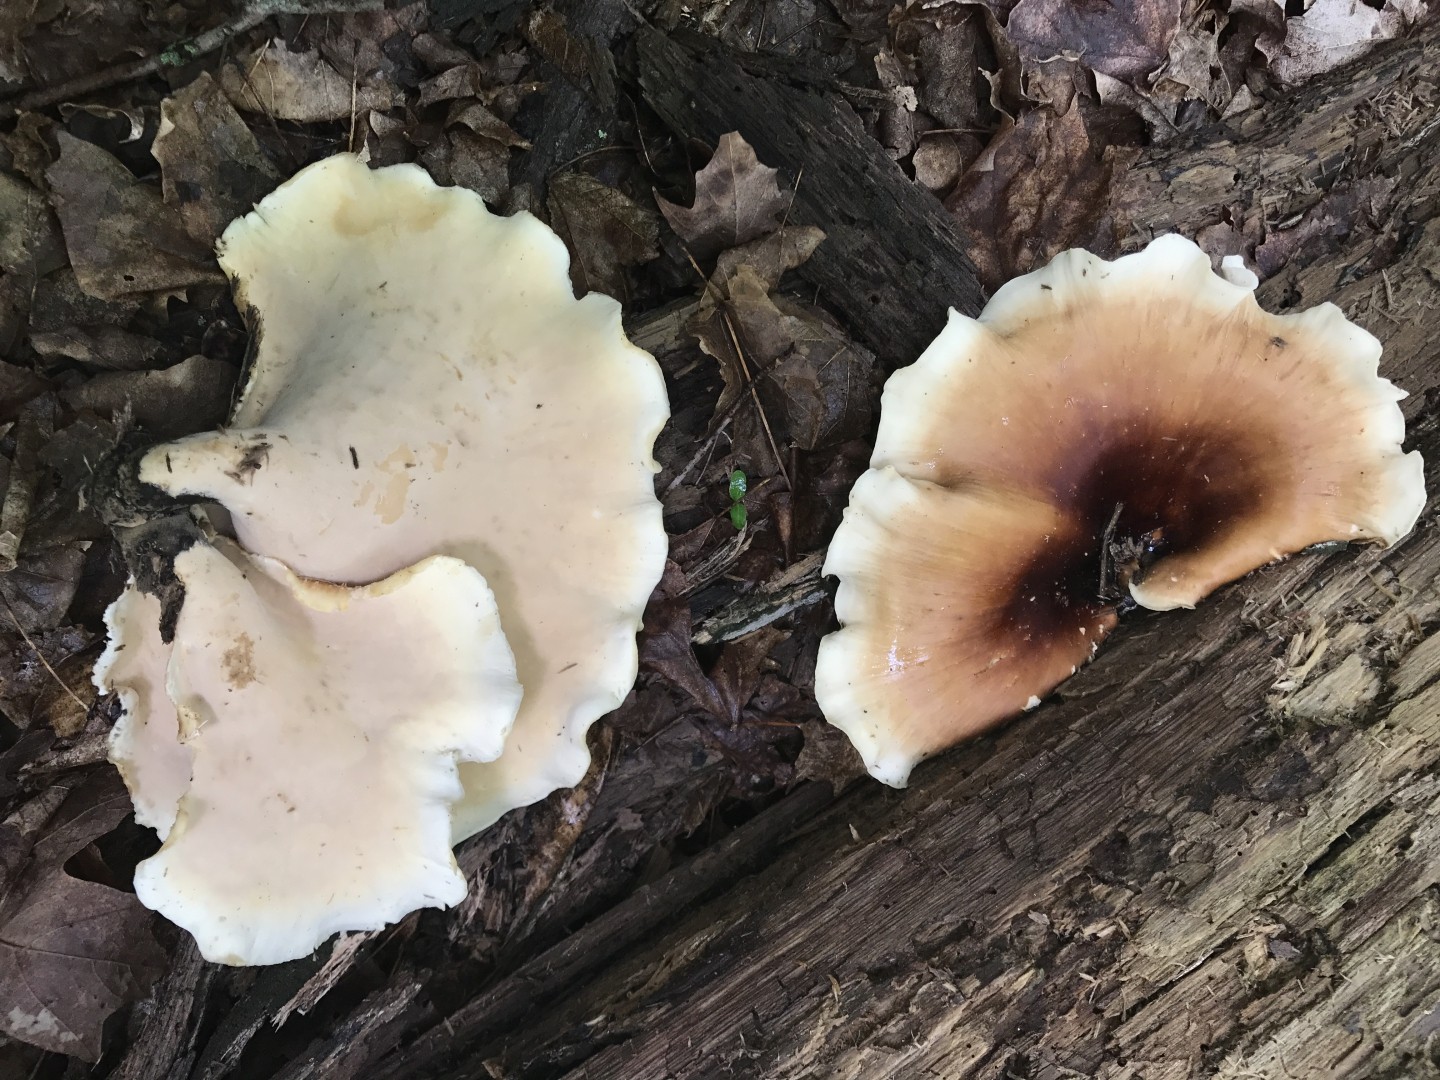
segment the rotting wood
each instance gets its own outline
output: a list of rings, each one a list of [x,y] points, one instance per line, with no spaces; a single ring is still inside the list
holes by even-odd
[[[485,1004],[520,1000],[536,987],[533,973],[509,976],[390,1062],[388,1075],[647,1080],[664,1077],[1187,1077],[1418,1076],[1440,1069],[1433,1038],[1440,1021],[1440,653],[1433,644],[1440,617],[1440,540],[1432,513],[1397,550],[1305,556],[1258,574],[1197,610],[1135,621],[1053,703],[997,734],[922,768],[906,794],[859,784],[764,870],[678,920],[656,919],[654,936],[565,983],[565,994],[520,1014]],[[1415,393],[1405,406],[1419,447],[1440,459],[1440,428],[1426,402],[1440,396],[1433,340],[1440,334],[1440,151],[1416,116],[1387,135],[1406,147],[1408,189],[1374,235],[1357,235],[1353,248],[1286,271],[1261,291],[1268,305],[1333,298],[1387,342],[1386,372]],[[1288,129],[1246,167],[1251,177],[1273,177],[1368,129],[1355,116],[1371,102],[1336,90],[1338,78],[1278,112]],[[1283,693],[1288,645],[1319,627],[1345,643]],[[1418,64],[1434,30],[1389,54],[1417,95],[1435,84]],[[1329,692],[1309,695],[1304,720],[1287,717],[1285,704],[1329,678]],[[1163,157],[1184,176],[1183,151]],[[1193,152],[1215,164],[1216,143]]]

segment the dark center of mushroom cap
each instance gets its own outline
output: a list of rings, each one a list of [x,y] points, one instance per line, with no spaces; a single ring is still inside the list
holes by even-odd
[[[1077,630],[1131,610],[1128,583],[1170,554],[1200,550],[1213,543],[1258,511],[1282,482],[1284,466],[1266,433],[1248,430],[1236,422],[1191,422],[1173,426],[1143,416],[1127,422],[1093,426],[1073,452],[1057,458],[1047,475],[1035,477],[1045,496],[1074,528],[1032,544],[1017,560],[1009,604],[1002,606],[1002,629],[1019,634],[1026,640],[1073,640]]]

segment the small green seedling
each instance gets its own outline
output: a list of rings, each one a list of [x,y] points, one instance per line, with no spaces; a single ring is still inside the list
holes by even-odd
[[[748,518],[747,510],[743,501],[748,487],[746,474],[741,470],[736,469],[730,473],[728,481],[728,494],[732,504],[729,510],[729,518],[737,531],[745,528]]]

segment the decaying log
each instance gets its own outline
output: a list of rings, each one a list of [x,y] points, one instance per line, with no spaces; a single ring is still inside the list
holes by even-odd
[[[660,1080],[665,1077],[995,1077],[1415,1077],[1440,1067],[1440,538],[1433,509],[1397,549],[1300,556],[1224,591],[1197,611],[1134,619],[1058,699],[997,734],[923,766],[906,793],[859,783],[797,835],[781,806],[772,812],[784,849],[762,869],[686,912],[663,905],[646,924],[642,893],[620,904],[627,935],[615,950],[595,928],[529,960],[385,1061],[383,1076]],[[1198,228],[1223,204],[1260,205],[1274,187],[1297,212],[1369,173],[1403,178],[1387,208],[1339,247],[1289,266],[1261,289],[1267,307],[1334,300],[1386,342],[1385,373],[1413,391],[1405,408],[1417,446],[1439,461],[1440,159],[1434,123],[1440,75],[1424,58],[1438,40],[1434,26],[1363,69],[1375,84],[1338,77],[1260,115],[1246,135],[1155,154],[1137,171],[1131,221]],[[654,104],[682,133],[739,128],[773,164],[838,152],[843,140],[790,90],[754,80],[710,57],[681,79],[668,43],[646,36],[647,64],[695,90],[696,127],[680,118],[689,100]],[[827,297],[873,343],[900,314],[873,312],[866,299],[875,253],[852,247],[822,270]],[[911,258],[907,311],[955,300],[955,285],[936,303],[921,284],[964,276],[958,249],[918,224],[901,242]],[[868,225],[846,191],[796,209],[836,237]],[[1381,81],[1394,105],[1378,135],[1370,119]],[[865,172],[868,199],[888,199],[896,179]],[[893,330],[907,350],[933,327]],[[1314,184],[1296,204],[1290,185],[1308,173]],[[806,145],[786,124],[829,134]],[[578,962],[575,947],[594,948],[601,963]]]

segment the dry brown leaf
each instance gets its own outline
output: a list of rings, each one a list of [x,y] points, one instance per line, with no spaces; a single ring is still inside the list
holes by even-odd
[[[479,64],[469,61],[440,73],[422,83],[420,87],[419,106],[425,107],[438,102],[460,99],[478,99],[484,95],[486,88],[483,72]]]
[[[945,205],[962,220],[971,256],[983,284],[992,290],[1011,278],[1035,268],[1066,247],[1103,244],[1097,236],[1113,172],[1138,156],[1138,150],[1113,148],[1100,151],[1093,145],[1077,101],[1066,114],[1058,115],[1044,107],[1025,113],[1012,130],[1001,135],[963,179]]]
[[[505,146],[528,149],[529,143],[478,101],[458,102],[451,108],[445,123],[446,128],[463,126],[475,134]]]
[[[425,27],[429,17],[429,3],[425,0],[414,0],[406,5],[387,4],[382,10],[343,13],[326,17],[323,31],[319,36],[319,49],[326,60],[348,81],[354,78],[360,85],[371,87],[384,85],[398,90],[417,86],[423,74],[410,46],[415,35]]]
[[[32,332],[30,339],[32,347],[46,361],[67,360],[99,368],[117,370],[136,370],[146,368],[160,350],[160,343],[151,338],[115,327],[102,325],[95,327],[70,326],[62,330]]]
[[[451,182],[474,191],[493,207],[503,203],[510,190],[509,177],[510,152],[505,144],[462,128],[447,133],[450,156],[449,166]]]
[[[224,280],[207,246],[192,239],[164,204],[158,189],[140,183],[116,158],[96,146],[59,131],[60,156],[47,172],[71,263],[81,288],[91,296],[108,300],[141,293],[181,289],[196,284]]]
[[[837,794],[866,773],[864,762],[848,738],[839,730],[821,720],[807,720],[800,725],[805,741],[795,764],[795,779],[829,782]]]
[[[639,654],[642,666],[658,673],[675,688],[684,692],[698,707],[716,716],[725,714],[725,703],[714,686],[701,669],[693,648],[691,607],[687,596],[688,582],[684,571],[673,560],[667,560],[662,577],[646,609],[643,634],[640,639]]]
[[[22,274],[34,280],[66,264],[60,231],[43,196],[26,182],[0,172],[0,271],[10,274]]]
[[[0,1031],[16,1039],[93,1062],[101,1057],[103,1023],[117,1008],[140,997],[161,971],[165,957],[149,932],[154,918],[132,894],[68,875],[63,867],[71,857],[121,822],[130,813],[130,799],[113,771],[106,768],[72,790],[59,786],[43,792],[0,826]]]
[[[55,628],[63,624],[76,592],[84,564],[86,544],[71,543],[51,547],[32,553],[22,553],[14,569],[0,575],[0,630],[14,629],[17,623],[26,633]]]
[[[1373,7],[1362,0],[1315,0],[1303,14],[1286,20],[1287,31],[1281,53],[1272,62],[1272,70],[1280,81],[1293,86],[1340,66],[1362,55],[1381,42],[1397,37],[1426,17],[1430,6],[1423,0],[1386,0],[1382,8]]]
[[[722,251],[756,239],[779,228],[790,198],[781,192],[776,179],[778,170],[760,164],[752,147],[738,133],[732,132],[722,136],[712,159],[696,176],[696,194],[692,207],[682,207],[656,195],[656,199],[662,214],[697,259],[707,259]]]
[[[578,293],[597,291],[622,300],[627,297],[624,269],[658,257],[658,216],[637,204],[621,192],[584,173],[566,172],[553,177],[549,182],[548,203],[552,226],[571,250],[571,278]]]
[[[1006,31],[1027,64],[1040,63],[1060,55],[1077,58],[1090,69],[1127,81],[1138,82],[1157,69],[1166,59],[1170,41],[1180,25],[1183,0],[1020,0],[1010,13]]]
[[[825,233],[815,226],[792,226],[728,250],[719,256],[711,282],[724,295],[725,282],[743,265],[765,282],[769,290],[777,287],[784,273],[803,264],[825,239]],[[707,290],[701,304],[713,304],[714,288]]]
[[[134,421],[145,429],[162,438],[173,438],[219,426],[228,412],[238,372],[235,367],[222,361],[196,355],[164,370],[115,372],[98,375],[63,392],[60,399],[73,410],[88,409],[106,416],[116,416],[127,410]]]
[[[724,386],[716,408],[717,418],[729,411],[746,386],[744,367],[734,349],[737,338],[752,376],[755,380],[777,443],[814,450],[867,432],[871,415],[869,380],[874,356],[851,340],[818,309],[771,293],[773,282],[765,280],[750,264],[741,263],[719,286],[725,299],[705,303],[691,327],[703,350],[719,362]],[[762,461],[769,455],[742,447],[738,434],[746,428],[736,425],[736,447],[747,457]]]
[[[224,65],[219,72],[220,86],[235,107],[243,111],[260,113],[279,119],[308,123],[345,119],[372,109],[387,109],[403,103],[403,91],[388,82],[362,85],[339,72],[315,50],[291,52],[282,39],[275,39],[251,53]]]
[[[28,71],[19,37],[29,28],[31,13],[24,5],[7,3],[0,10],[0,84],[19,84],[27,77]]]
[[[280,183],[280,173],[262,153],[259,143],[214,80],[204,72],[194,81],[161,103],[161,121],[153,142],[152,154],[161,166],[164,202],[177,208],[188,234],[198,242],[211,246],[231,220],[245,213]]]

